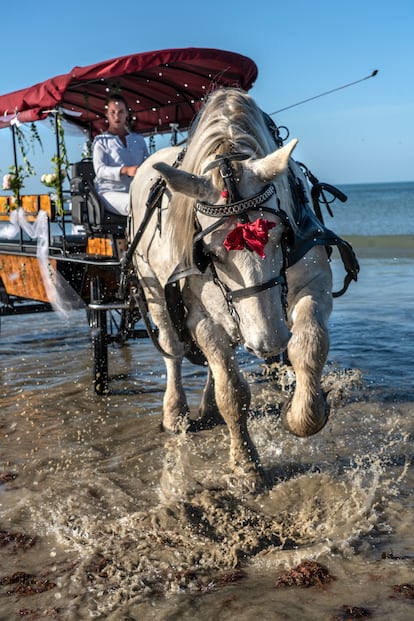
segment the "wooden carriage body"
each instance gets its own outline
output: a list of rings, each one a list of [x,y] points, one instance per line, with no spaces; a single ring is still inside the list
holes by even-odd
[[[108,390],[108,367],[107,346],[112,341],[121,342],[132,337],[146,336],[148,328],[139,328],[140,313],[131,291],[136,285],[133,278],[125,278],[122,262],[127,245],[126,232],[127,219],[107,212],[94,189],[92,161],[83,159],[71,165],[65,173],[70,181],[70,191],[63,190],[63,178],[58,170],[59,182],[54,193],[25,194],[19,186],[16,192],[9,191],[0,197],[0,315],[54,310],[39,259],[39,239],[33,239],[21,227],[13,237],[2,235],[14,211],[19,210],[28,223],[35,223],[40,213],[45,213],[48,224],[46,243],[48,270],[64,284],[74,306],[85,306],[91,331],[94,362],[94,383],[96,392],[103,393]],[[55,122],[56,156],[60,162],[60,120],[82,129],[88,141],[105,128],[105,102],[110,93],[121,93],[128,103],[133,121],[132,129],[147,137],[157,134],[170,134],[172,144],[176,142],[177,132],[186,132],[208,93],[221,86],[235,86],[248,91],[257,77],[257,67],[251,59],[233,52],[204,48],[184,48],[134,54],[83,67],[75,67],[69,72],[24,89],[0,96],[0,128],[11,128],[15,171],[21,169],[16,147],[16,127],[48,118]],[[117,313],[117,320],[108,321],[108,314]]]

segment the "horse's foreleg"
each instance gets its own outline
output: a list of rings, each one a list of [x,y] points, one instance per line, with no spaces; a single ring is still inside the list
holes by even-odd
[[[182,384],[181,372],[182,358],[175,360],[164,358],[167,375],[167,382],[163,400],[163,420],[162,425],[163,429],[174,432],[179,430],[182,423],[186,421],[188,414],[188,408],[186,398]]]
[[[292,334],[288,346],[288,355],[296,376],[296,387],[292,398],[287,405],[285,415],[285,424],[290,431],[299,436],[307,436],[317,433],[327,422],[329,412],[320,384],[321,376],[329,351],[329,337],[324,318],[319,311],[317,303],[310,294],[299,300],[294,307],[293,316]]]
[[[216,402],[215,393],[215,385],[213,376],[209,367],[208,369],[207,380],[203,392],[199,410],[200,417],[194,421],[194,428],[199,429],[204,429],[213,427],[224,423],[223,417],[221,415]]]
[[[179,340],[171,324],[167,309],[160,304],[155,304],[149,303],[149,310],[152,318],[159,331],[158,337],[161,348],[173,357],[164,357],[167,378],[163,401],[163,418],[162,425],[163,429],[170,431],[177,431],[182,423],[188,415],[188,407],[182,383],[181,371],[183,356],[183,345]]]
[[[260,466],[255,447],[250,437],[247,426],[247,416],[250,403],[250,389],[239,370],[234,352],[230,345],[226,332],[219,326],[203,318],[194,328],[194,332],[197,342],[207,359],[214,381],[214,395],[217,406],[229,430],[230,442],[230,464],[234,471],[238,471],[245,477],[249,477],[255,486],[261,482]]]

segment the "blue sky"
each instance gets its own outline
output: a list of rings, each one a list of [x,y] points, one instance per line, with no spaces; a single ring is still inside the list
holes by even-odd
[[[338,184],[414,180],[414,0],[349,0],[339,3],[326,0],[283,2],[276,0],[207,0],[203,3],[191,0],[118,3],[72,0],[68,3],[44,1],[27,11],[19,3],[2,10],[2,42],[0,84],[0,94],[23,88],[69,70],[76,65],[86,65],[126,54],[175,47],[210,47],[234,51],[251,57],[258,65],[259,75],[251,94],[262,108],[269,113],[302,100],[370,75],[375,68],[379,70],[378,76],[273,116],[276,122],[289,128],[291,136],[300,139],[294,157],[306,164],[321,181]],[[0,171],[3,175],[12,163],[11,140],[8,129],[0,130]],[[48,171],[48,155],[29,158],[41,174]],[[80,139],[69,139],[69,155],[76,160],[82,145]]]

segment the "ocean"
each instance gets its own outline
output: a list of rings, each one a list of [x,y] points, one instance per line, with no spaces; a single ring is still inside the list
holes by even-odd
[[[109,352],[111,391],[104,398],[93,394],[89,330],[84,311],[74,311],[66,322],[54,313],[1,318],[0,351],[2,363],[0,374],[0,621],[29,620],[181,621],[190,620],[332,621],[368,617],[380,621],[407,621],[414,616],[414,550],[412,489],[414,485],[414,182],[340,186],[349,201],[333,205],[334,218],[326,217],[327,226],[352,243],[360,263],[360,276],[342,297],[335,299],[330,324],[331,349],[322,380],[331,405],[331,417],[322,432],[308,439],[298,439],[283,429],[279,409],[288,395],[262,363],[240,350],[240,366],[252,385],[253,402],[248,425],[271,484],[267,492],[251,497],[240,492],[227,471],[228,438],[225,427],[189,434],[169,435],[160,431],[165,371],[161,357],[148,340],[135,341]],[[185,362],[183,375],[191,410],[195,415],[204,382],[204,370]],[[313,562],[320,569],[315,582],[296,587],[294,583]],[[343,266],[335,253],[331,262],[338,289],[343,283]]]
[[[384,183],[345,185],[338,186],[348,197],[344,204],[337,201],[333,204],[333,220],[329,217],[325,220],[326,224],[343,236],[397,236],[414,234],[414,182],[402,182],[398,183]]]
[[[346,203],[335,203],[333,219],[327,217],[324,222],[353,245],[360,263],[359,281],[351,284],[347,294],[335,300],[331,323],[332,357],[351,367],[359,367],[373,387],[388,390],[391,394],[414,390],[414,366],[411,362],[414,357],[414,183],[346,185],[339,188],[349,197]],[[338,283],[342,277],[341,261],[333,260],[333,271]]]

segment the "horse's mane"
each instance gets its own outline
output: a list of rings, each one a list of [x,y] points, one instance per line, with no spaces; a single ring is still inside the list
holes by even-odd
[[[262,157],[278,148],[275,139],[267,126],[263,112],[248,94],[236,88],[221,88],[210,94],[194,121],[189,133],[187,149],[181,165],[183,170],[198,175],[202,173],[206,160],[209,156],[235,152],[245,152],[257,157]],[[173,251],[179,261],[183,257],[188,264],[192,263],[193,238],[195,230],[194,207],[194,199],[177,193],[173,197],[170,207],[166,224],[168,233],[171,237]],[[287,181],[283,175],[276,185],[283,184],[278,195],[290,197]],[[214,172],[217,176],[214,181],[218,188],[223,183],[219,176],[219,172]],[[290,213],[290,205],[281,206]],[[234,162],[235,170],[238,163]]]

